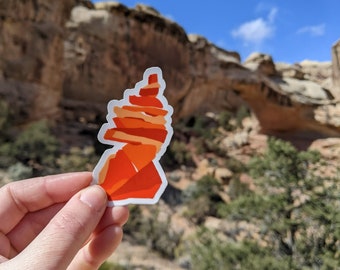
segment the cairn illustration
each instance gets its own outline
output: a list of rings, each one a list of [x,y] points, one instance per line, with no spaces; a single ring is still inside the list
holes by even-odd
[[[173,110],[164,96],[165,82],[162,76],[162,72],[160,68],[153,67],[146,70],[143,76],[143,80],[137,83],[134,89],[126,89],[122,100],[111,100],[108,105],[107,123],[102,126],[98,134],[98,140],[105,144],[113,145],[113,147],[105,151],[93,172],[94,182],[102,186],[106,190],[111,205],[122,205],[130,203],[152,204],[157,202],[165,189],[167,184],[165,174],[159,162],[159,160],[166,150],[172,136],[173,132],[171,125],[171,117]]]

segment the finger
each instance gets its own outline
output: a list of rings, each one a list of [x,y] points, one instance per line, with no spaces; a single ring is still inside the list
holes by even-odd
[[[129,216],[129,212],[128,207],[122,206],[117,206],[115,207],[107,207],[99,223],[91,236],[87,241],[87,243],[93,240],[100,233],[105,229],[110,226],[117,226],[122,227],[127,221]]]
[[[84,244],[97,225],[103,214],[106,207],[107,197],[103,189],[96,185],[89,187],[75,195],[58,213],[38,236],[27,247],[24,251],[10,261],[19,263],[23,266],[30,266],[30,269],[65,269],[71,262],[74,257]],[[18,269],[24,269],[19,267]]]
[[[0,244],[1,242],[0,249],[0,264],[8,259],[7,256],[9,252],[11,244],[6,236],[0,233]]]
[[[36,236],[41,232],[50,221],[65,204],[66,203],[59,203],[38,211],[32,213],[28,213],[21,221],[17,226],[13,228],[13,230],[8,233],[7,236],[11,244],[6,253],[4,253],[7,258],[12,258],[15,256],[25,248],[26,248],[29,243],[33,241]]]
[[[24,249],[37,236],[53,217],[66,203],[60,203],[49,207],[32,213],[28,213],[21,221],[12,231],[7,234],[7,238],[8,238],[11,244],[6,251],[1,252],[0,254],[4,254],[8,258],[12,258]],[[118,207],[110,207],[106,208],[102,218],[101,219],[94,232],[99,232],[103,230],[106,226],[114,225],[123,226],[126,222],[129,216],[129,212],[127,207],[120,206]],[[0,252],[3,248],[0,245]]]
[[[112,225],[107,227],[102,231],[96,235],[91,241],[80,250],[70,265],[67,269],[70,270],[75,270],[79,269],[86,270],[91,270],[98,269],[101,264],[112,254],[122,240],[123,232],[121,227],[116,225]]]
[[[81,173],[72,173],[36,178],[10,183],[0,189],[0,221],[0,232],[7,234],[22,218],[27,212],[33,212],[44,208],[55,203],[65,202],[71,198],[77,192],[90,184],[92,177],[91,172],[83,172]],[[11,218],[7,218],[10,212]]]
[[[95,233],[101,231],[105,228],[111,225],[117,225],[121,227],[127,222],[129,216],[129,212],[128,207],[124,206],[118,206],[114,207],[107,207],[102,218],[99,223],[95,230]]]
[[[0,256],[0,264],[4,263],[5,262],[9,260],[5,257],[1,255]]]

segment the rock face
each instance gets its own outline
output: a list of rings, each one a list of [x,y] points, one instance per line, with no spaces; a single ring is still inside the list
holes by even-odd
[[[31,0],[26,1],[14,0],[9,1],[5,0],[0,0],[0,98],[5,100],[9,103],[14,123],[18,124],[23,123],[44,117],[56,117],[58,114],[58,106],[62,92],[63,31],[64,25],[69,15],[71,8],[76,2],[73,0],[64,0],[60,1],[44,0],[35,1]]]
[[[296,63],[292,65],[283,63],[276,63],[275,65],[278,72],[282,77],[288,77],[301,80],[309,80],[314,82],[328,89],[332,89],[332,62],[318,62],[305,60],[300,63]]]
[[[125,88],[132,88],[145,69],[151,66],[161,66],[167,84],[166,95],[175,112],[174,119],[206,112],[237,108],[241,105],[248,105],[258,118],[263,131],[267,132],[314,131],[325,134],[340,136],[339,113],[336,85],[339,85],[338,42],[333,49],[333,67],[334,89],[331,77],[331,64],[306,61],[295,65],[275,64],[271,56],[259,53],[252,54],[242,65],[238,53],[226,51],[212,44],[203,37],[196,35],[188,35],[178,24],[164,17],[151,7],[140,5],[132,9],[115,2],[107,2],[94,5],[84,0],[42,1],[10,1],[0,0],[0,11],[2,15],[0,19],[0,96],[8,102],[17,123],[48,117],[58,117],[60,108],[65,122],[102,123],[106,113],[106,103],[112,99],[120,99]]]
[[[132,82],[142,74],[145,68],[156,65],[163,69],[167,86],[166,94],[175,111],[175,119],[203,112],[235,108],[246,102],[259,119],[263,131],[270,132],[309,130],[329,134],[340,134],[340,126],[334,126],[325,120],[321,123],[315,116],[315,109],[321,106],[334,106],[334,97],[330,91],[322,86],[323,82],[330,77],[331,65],[326,63],[326,68],[318,69],[317,63],[306,61],[298,65],[275,66],[272,59],[269,55],[254,53],[242,65],[238,53],[225,51],[208,42],[205,38],[197,35],[187,35],[179,25],[163,17],[154,9],[140,5],[133,10],[117,3],[101,3],[91,7],[78,6],[74,8],[67,24],[67,33],[65,43],[65,74],[63,103],[68,109],[79,108],[79,102],[84,102],[91,107],[92,114],[88,116],[90,122],[106,113],[100,110],[108,100],[121,97],[124,89],[133,87]],[[82,110],[74,113],[76,118],[87,113]]]
[[[266,75],[271,76],[276,75],[277,71],[276,70],[275,65],[271,56],[266,54],[257,53],[253,53],[244,61],[244,66],[252,70],[261,72],[262,73]]]
[[[114,3],[96,4],[96,9],[91,9],[81,6],[75,7],[72,11],[70,20],[67,24],[67,38],[65,42],[65,67],[64,98],[68,105],[73,100],[92,101],[93,104],[100,103],[102,104],[113,98],[120,98],[124,89],[133,87],[132,83],[141,76],[146,68],[152,66],[158,66],[162,68],[167,84],[166,94],[176,113],[175,117],[179,117],[196,112],[202,112],[212,109],[216,106],[221,108],[228,99],[227,87],[223,78],[223,70],[221,66],[239,65],[240,58],[237,53],[224,51],[211,44],[205,38],[194,36],[188,37],[184,30],[177,24],[159,15],[156,11],[140,6],[136,9],[130,9],[120,4]]]
[[[334,93],[337,99],[340,100],[340,40],[332,46],[332,63],[333,79]]]
[[[317,83],[323,87],[333,91],[332,86],[332,62],[318,62],[307,60],[302,61],[298,64],[301,68],[301,70],[304,74],[304,78],[305,80],[309,80]],[[335,96],[335,93],[332,91],[332,95]]]
[[[308,81],[300,81],[295,79],[278,77],[270,78],[247,71],[239,72],[233,74],[233,88],[237,90],[242,98],[247,102],[259,120],[263,132],[271,134],[278,132],[283,132],[314,131],[318,133],[338,136],[340,132],[340,126],[334,126],[329,123],[331,117],[324,121],[328,123],[320,123],[315,116],[315,110],[320,107],[327,107],[334,106],[332,95],[327,90],[312,82]],[[308,91],[311,85],[315,91]]]

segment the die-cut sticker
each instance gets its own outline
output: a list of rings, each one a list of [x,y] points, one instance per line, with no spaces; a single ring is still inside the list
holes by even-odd
[[[173,110],[164,95],[165,85],[162,75],[161,69],[157,67],[153,67],[146,70],[143,76],[143,80],[137,83],[134,88],[125,90],[123,100],[111,100],[108,105],[107,123],[103,124],[98,134],[98,140],[104,144],[112,145],[113,147],[105,151],[93,171],[93,184],[98,184],[104,188],[109,198],[108,206],[131,204],[153,204],[157,202],[167,186],[167,182],[165,174],[159,162],[166,149],[170,142],[173,132],[171,125],[171,117]]]

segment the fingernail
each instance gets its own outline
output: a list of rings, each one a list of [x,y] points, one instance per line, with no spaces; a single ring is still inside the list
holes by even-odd
[[[105,192],[102,188],[97,185],[92,185],[94,186],[91,186],[82,191],[80,198],[81,201],[86,204],[90,207],[95,209],[98,211],[102,209],[105,204],[106,206],[107,201],[107,197]]]

